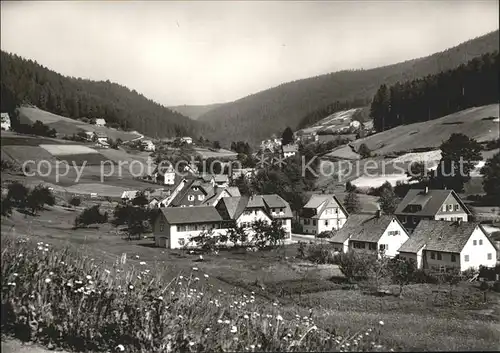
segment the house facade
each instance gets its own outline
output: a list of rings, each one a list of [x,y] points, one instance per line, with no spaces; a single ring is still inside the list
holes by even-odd
[[[3,130],[7,131],[11,130],[11,122],[10,117],[8,113],[1,113],[1,130]]]
[[[106,123],[105,119],[101,118],[97,118],[96,120],[95,118],[95,125],[98,126],[105,126],[106,124]]]
[[[334,247],[336,251],[343,252],[352,251],[380,256],[385,256],[392,257],[396,256],[401,245],[409,239],[409,235],[397,218],[391,215],[383,215],[379,212],[375,215],[367,215],[359,214],[351,215],[342,229],[339,230],[329,241]]]
[[[306,234],[320,234],[321,232],[335,230],[342,228],[346,221],[348,216],[348,213],[338,199],[332,194],[319,194],[317,195],[312,195],[307,203],[301,211],[299,221],[302,226],[303,230]]]
[[[282,150],[283,156],[284,158],[288,158],[294,156],[298,153],[298,146],[294,144],[288,144],[290,145],[286,145],[282,146]]]
[[[141,143],[144,148],[145,151],[155,151],[155,147],[154,143],[150,140],[143,140]]]
[[[410,231],[414,230],[421,220],[432,220],[463,221],[467,222],[470,212],[457,194],[452,190],[426,189],[410,189],[396,209],[395,214],[403,225]]]
[[[280,221],[286,234],[286,240],[291,238],[291,224],[292,214],[289,205],[277,195],[258,195],[251,198],[241,196],[221,198],[215,207],[203,205],[190,207],[163,207],[158,210],[158,215],[153,223],[153,230],[156,246],[175,249],[194,245],[191,238],[197,236],[206,231],[210,231],[214,235],[226,234],[230,227],[236,225],[244,227],[250,240],[254,234],[251,226],[257,219],[268,223],[275,219]]]
[[[473,222],[432,220],[422,220],[415,229],[411,237],[402,245],[398,251],[401,258],[408,259],[413,259],[417,264],[418,268],[426,270],[444,272],[452,270],[464,271],[468,269],[477,269],[481,266],[490,267],[494,267],[497,260],[497,249],[487,235],[487,233],[479,223]]]

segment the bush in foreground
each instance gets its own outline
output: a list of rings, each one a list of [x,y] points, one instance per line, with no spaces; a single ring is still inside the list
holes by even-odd
[[[6,239],[1,257],[2,305],[2,331],[11,333],[20,338],[79,350],[94,351],[117,350],[131,352],[264,351],[363,351],[385,349],[378,342],[377,333],[370,328],[346,337],[340,337],[318,328],[310,317],[290,314],[277,305],[261,301],[252,294],[231,296],[213,287],[208,275],[202,273],[195,267],[187,277],[180,275],[169,283],[163,282],[144,261],[139,264],[141,270],[126,271],[119,265],[108,267],[68,251],[53,251],[47,244],[39,243],[35,245],[23,240]]]

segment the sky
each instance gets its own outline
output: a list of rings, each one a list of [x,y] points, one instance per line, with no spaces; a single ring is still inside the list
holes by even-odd
[[[201,104],[228,102],[289,81],[347,69],[374,68],[435,53],[499,28],[499,2],[495,0],[474,1],[458,0],[450,1],[395,0],[391,1],[278,1],[274,2],[214,1],[183,2],[83,1],[25,2],[1,1],[1,49],[33,60],[64,75],[100,80],[108,80],[127,86],[164,105]]]

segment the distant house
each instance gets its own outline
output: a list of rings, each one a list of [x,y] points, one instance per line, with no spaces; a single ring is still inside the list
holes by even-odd
[[[316,194],[311,196],[311,197],[305,206],[301,209],[299,221],[302,226],[304,232],[310,234],[318,234],[325,231],[329,231],[342,228],[348,217],[348,213],[338,199],[332,194]]]
[[[85,131],[84,134],[85,132],[86,140],[88,141],[92,141],[93,138],[95,134],[93,131]]]
[[[290,145],[286,145],[282,146],[282,150],[283,156],[284,158],[288,158],[294,156],[298,153],[298,146],[294,144],[288,144]]]
[[[242,169],[237,169],[231,170],[232,173],[231,178],[233,179],[237,179],[242,176],[246,179],[252,179],[255,175],[256,171],[255,168],[240,168]]]
[[[106,124],[106,123],[105,119],[101,118],[97,118],[96,120],[95,118],[95,125],[98,126],[105,126]]]
[[[422,220],[427,220],[468,221],[470,212],[457,194],[452,190],[426,189],[410,189],[398,206],[394,214],[395,214],[406,229],[412,231],[418,224]]]
[[[121,198],[122,201],[129,201],[134,200],[137,195],[139,191],[137,190],[127,190],[122,193]]]
[[[184,143],[191,144],[192,144],[193,141],[191,137],[181,137],[180,141]]]
[[[475,222],[451,221],[441,221],[424,219],[420,221],[410,238],[399,248],[400,257],[415,260],[419,268],[437,271],[447,271],[453,269],[464,271],[470,268],[476,269],[480,266],[491,267],[495,266],[497,259],[497,249],[488,237],[486,232],[480,224]]]
[[[229,179],[228,175],[224,174],[202,174],[201,177],[205,182],[208,182],[212,184],[212,186],[227,187],[229,184]]]
[[[167,185],[174,185],[176,181],[176,178],[177,174],[174,168],[171,164],[166,166],[156,166],[154,172],[153,170],[152,176],[155,181],[155,182],[160,183]]]
[[[142,140],[141,143],[144,148],[145,151],[155,151],[155,144],[150,140]]]
[[[1,130],[3,130],[7,131],[11,130],[11,122],[10,117],[8,113],[1,113]]]
[[[94,135],[98,142],[108,142],[108,138],[106,134],[102,132],[94,132]]]
[[[407,232],[397,218],[391,215],[382,215],[379,210],[376,215],[355,214],[350,215],[343,227],[329,240],[337,251],[341,252],[354,251],[378,255],[383,254],[386,256],[393,257],[398,254],[398,249],[408,240],[409,236]]]

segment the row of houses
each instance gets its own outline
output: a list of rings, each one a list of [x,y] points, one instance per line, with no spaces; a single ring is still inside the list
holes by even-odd
[[[237,226],[244,228],[250,240],[254,233],[251,226],[255,221],[260,220],[268,223],[274,220],[279,220],[285,232],[285,239],[291,239],[291,221],[293,216],[289,204],[278,195],[258,195],[250,197],[245,196],[223,197],[213,206],[177,207],[164,207],[159,209],[159,213],[153,225],[153,230],[156,246],[175,249],[196,244],[190,244],[190,239],[204,232],[211,231],[213,235],[223,235],[231,228]]]
[[[498,257],[498,250],[480,223],[468,221],[471,213],[453,190],[436,190],[422,189],[409,191],[398,207],[394,215],[384,215],[379,211],[374,215],[357,214],[351,215],[345,220],[345,213],[337,199],[328,198],[322,203],[325,196],[312,198],[308,203],[311,209],[319,210],[310,219],[315,219],[317,224],[315,232],[324,231],[327,224],[338,230],[330,240],[335,250],[342,252],[353,251],[369,254],[375,254],[393,257],[397,255],[403,258],[415,260],[419,268],[437,271],[446,271],[452,269],[459,269],[463,271],[470,268],[477,268],[481,265],[487,267],[494,267]],[[328,208],[338,209],[336,213],[326,213]],[[300,222],[308,224],[307,217]]]

